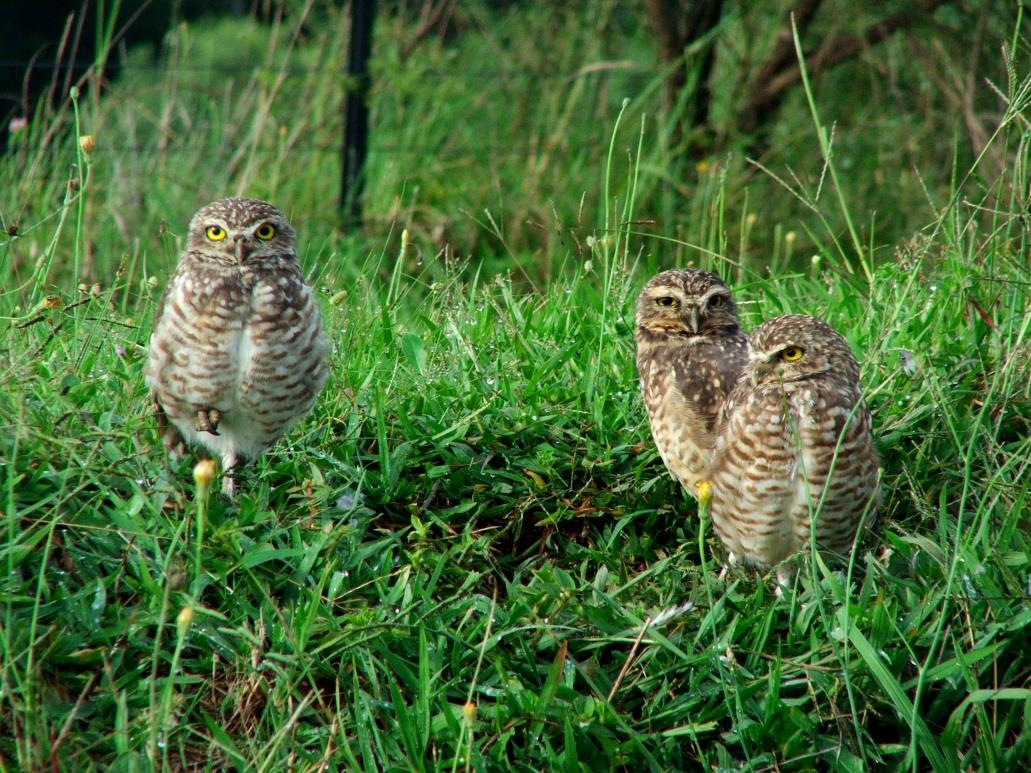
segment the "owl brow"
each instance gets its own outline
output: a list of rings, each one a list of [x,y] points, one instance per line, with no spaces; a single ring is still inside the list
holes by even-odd
[[[682,300],[682,295],[678,289],[667,285],[663,285],[655,287],[649,289],[649,298],[654,299],[665,297],[673,297],[678,300]]]
[[[730,292],[726,288],[720,287],[714,287],[702,296],[701,301],[706,302],[711,298],[718,295],[724,297],[728,302],[731,298]]]

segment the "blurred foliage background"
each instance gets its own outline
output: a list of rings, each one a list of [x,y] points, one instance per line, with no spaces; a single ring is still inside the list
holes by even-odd
[[[439,0],[379,3],[372,57],[371,127],[364,228],[344,224],[339,211],[343,95],[351,83],[345,72],[349,6],[310,0],[252,4],[146,3],[117,5],[99,22],[95,8],[47,12],[51,25],[64,24],[48,44],[32,34],[26,91],[10,103],[8,144],[16,176],[0,193],[4,225],[26,228],[52,213],[56,202],[38,189],[74,163],[74,133],[92,133],[97,141],[85,223],[114,217],[126,255],[156,244],[160,222],[178,232],[196,206],[221,194],[242,193],[272,199],[289,210],[316,249],[334,251],[344,237],[351,251],[394,250],[402,228],[409,228],[416,260],[467,260],[491,270],[514,269],[534,282],[586,257],[586,239],[611,233],[632,184],[636,225],[647,264],[680,264],[698,259],[698,247],[760,273],[825,252],[847,264],[859,249],[881,260],[946,207],[961,171],[998,198],[1027,200],[1028,192],[1013,189],[1014,166],[1026,162],[1026,146],[989,142],[1010,109],[1026,53],[1020,4],[903,0],[859,6],[840,0],[777,3],[589,0],[561,4]],[[790,19],[794,19],[841,190],[833,190],[800,77]],[[93,280],[117,258],[89,252],[80,279]],[[822,206],[836,195],[849,204],[855,237],[846,249],[837,244],[850,228],[844,206]],[[77,130],[68,91],[75,82],[82,86]]]

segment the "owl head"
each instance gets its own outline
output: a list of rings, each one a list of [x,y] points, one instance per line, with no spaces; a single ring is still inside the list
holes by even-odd
[[[735,332],[740,324],[728,285],[713,273],[696,269],[674,269],[659,273],[646,284],[639,295],[637,303],[636,323],[639,331],[653,336],[691,338],[718,334],[722,335]]]
[[[225,198],[204,206],[195,213],[190,223],[187,248],[189,252],[220,264],[238,266],[259,263],[264,257],[294,256],[295,234],[284,214],[267,202],[253,199]]]
[[[859,366],[846,341],[834,328],[817,318],[803,315],[788,315],[769,320],[751,332],[751,350],[744,374],[754,386],[769,384],[789,384],[819,377],[835,379],[850,384],[858,383]]]

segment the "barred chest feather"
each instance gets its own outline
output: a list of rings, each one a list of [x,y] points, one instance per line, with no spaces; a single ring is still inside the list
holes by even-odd
[[[200,266],[185,260],[171,281],[152,339],[146,378],[170,420],[187,441],[204,446],[220,456],[238,455],[251,460],[272,444],[298,418],[307,412],[323,387],[327,376],[326,342],[318,309],[296,266],[285,261],[277,266],[258,269]],[[221,414],[217,434],[197,429],[195,419],[198,410],[212,408]]]

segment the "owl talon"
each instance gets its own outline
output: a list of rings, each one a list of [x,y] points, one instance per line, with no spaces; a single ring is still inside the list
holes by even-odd
[[[210,409],[201,409],[197,411],[195,426],[196,431],[201,432],[207,432],[214,435],[219,435],[217,429],[221,419],[221,413],[216,409],[212,408]]]

